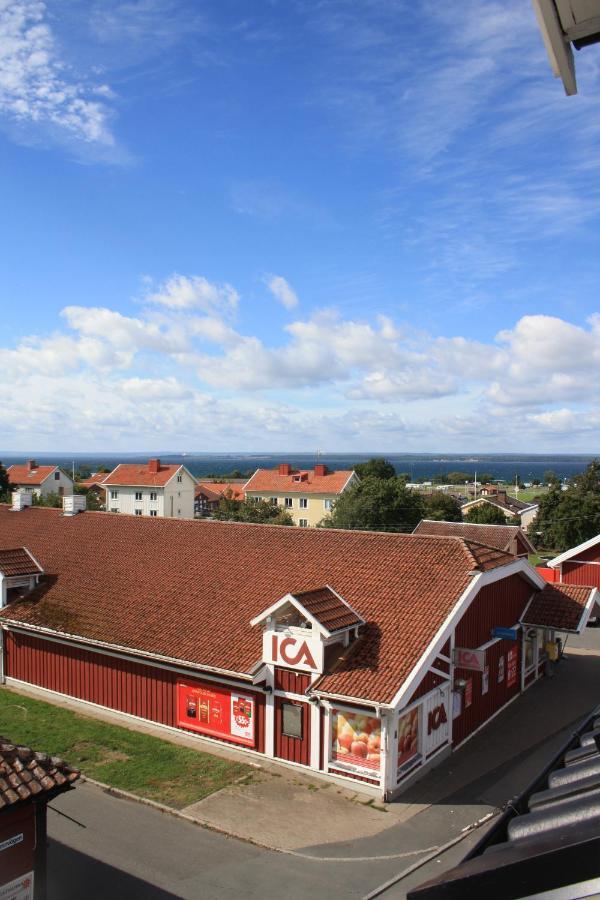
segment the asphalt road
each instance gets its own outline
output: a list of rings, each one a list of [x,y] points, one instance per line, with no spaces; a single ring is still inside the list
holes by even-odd
[[[360,898],[425,856],[424,849],[442,845],[462,829],[521,791],[562,744],[579,718],[600,702],[600,629],[588,629],[580,639],[570,639],[567,645],[592,652],[573,654],[562,662],[554,679],[543,679],[449,759],[411,789],[416,799],[433,804],[414,818],[361,841],[302,848],[303,857],[267,850],[205,829],[138,803],[115,798],[87,783],[52,802],[48,815],[49,847],[49,900],[105,900],[111,898],[234,900],[242,898],[314,898]],[[407,890],[459,862],[482,833],[481,829],[440,857],[435,859],[384,893],[384,900],[401,900]]]

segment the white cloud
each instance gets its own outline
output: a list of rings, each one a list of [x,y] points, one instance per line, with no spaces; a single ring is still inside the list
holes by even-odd
[[[89,87],[72,75],[61,59],[53,33],[47,21],[47,5],[37,0],[0,0],[0,114],[12,123],[54,131],[77,142],[112,147],[115,142],[109,126],[110,112],[105,104],[89,97],[98,91],[106,97],[107,86]]]
[[[290,310],[297,306],[299,301],[295,292],[287,280],[282,276],[273,274],[265,276],[264,282],[272,294],[286,309]]]
[[[186,310],[193,309],[200,310],[208,314],[228,315],[236,311],[239,301],[239,294],[230,284],[226,283],[220,285],[212,283],[202,276],[186,276],[175,274],[169,278],[154,291],[148,293],[144,298],[145,302],[163,306],[173,310]]]

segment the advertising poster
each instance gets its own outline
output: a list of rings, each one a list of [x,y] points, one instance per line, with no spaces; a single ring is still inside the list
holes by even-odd
[[[0,886],[0,900],[33,900],[34,895],[33,891],[34,873],[32,871],[24,875],[22,875],[8,883]]]
[[[414,760],[419,754],[419,708],[415,707],[411,711],[400,717],[398,724],[398,769],[406,768],[410,762]]]
[[[381,720],[376,717],[372,717],[362,714],[332,709],[332,759],[338,763],[354,768],[380,771]]]
[[[504,669],[505,667],[505,661],[504,656],[500,656],[498,662],[498,666],[497,681],[499,684],[503,682],[505,673]]]
[[[177,687],[178,721],[179,726],[211,736],[220,737],[243,745],[255,747],[255,702],[254,697],[237,693],[220,686],[194,683],[179,682]]]
[[[489,689],[489,666],[486,666],[482,675],[482,682],[481,691],[482,695],[487,694]]]
[[[464,697],[464,708],[466,709],[470,707],[472,703],[473,691],[473,683],[472,679],[468,679],[465,684]]]
[[[453,692],[452,696],[453,704],[453,719],[457,718],[461,715],[462,711],[462,693],[458,690]]]
[[[515,646],[508,651],[507,658],[507,687],[509,688],[514,686],[517,681],[517,666],[518,652]]]

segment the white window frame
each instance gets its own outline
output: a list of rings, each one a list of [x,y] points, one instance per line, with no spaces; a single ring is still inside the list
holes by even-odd
[[[284,502],[285,508],[289,509],[293,507],[293,497],[286,497],[284,498]]]
[[[299,527],[308,527],[308,519],[304,518],[300,518],[298,522]]]
[[[183,479],[182,475],[180,474],[178,475],[177,476],[177,481],[178,483],[182,483]]]
[[[135,508],[134,513],[137,516],[141,516],[142,514],[142,510],[140,509],[136,509]]]
[[[149,515],[152,517],[157,517],[157,510],[150,510]]]
[[[271,505],[276,506],[278,505],[278,498],[273,496],[269,498],[269,501]]]
[[[110,493],[110,499],[113,500],[117,500],[119,497],[119,492],[116,490],[111,490]]]
[[[299,508],[302,509],[307,509],[308,507],[308,498],[303,497],[299,497]]]
[[[323,500],[324,509],[330,511],[333,509],[333,505],[334,501],[331,498],[327,498]]]
[[[137,502],[141,502],[143,499],[143,492],[141,491],[136,491],[135,494],[135,501]]]
[[[153,491],[151,492],[150,493],[150,501],[156,501],[157,499],[157,492]]]

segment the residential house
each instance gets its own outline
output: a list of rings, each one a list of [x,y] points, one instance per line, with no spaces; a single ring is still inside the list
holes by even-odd
[[[38,465],[35,459],[30,459],[23,465],[11,465],[7,470],[9,482],[13,490],[30,492],[38,497],[45,497],[49,494],[54,493],[61,497],[73,494],[73,481],[71,477],[56,465]]]
[[[536,515],[538,510],[538,504],[525,502],[519,500],[509,495],[505,489],[496,489],[476,498],[462,505],[461,510],[463,517],[473,507],[488,503],[496,507],[501,510],[507,519],[516,518],[520,519],[520,526],[524,531],[528,530]]]
[[[413,531],[413,534],[429,535],[434,536],[459,537],[477,542],[483,545],[503,551],[517,557],[527,558],[529,554],[534,554],[536,550],[520,527],[515,525],[501,525],[438,521],[425,519],[420,521]]]
[[[185,519],[194,517],[194,492],[196,480],[184,465],[162,465],[160,459],[154,458],[145,463],[120,464],[105,478],[102,484],[106,491],[106,510],[113,513],[124,513],[141,516],[176,518]]]
[[[245,479],[228,482],[222,482],[202,481],[197,484],[195,488],[195,514],[198,516],[207,516],[212,514],[217,508],[222,497],[238,500],[244,500],[245,496],[244,489]]]
[[[245,494],[247,499],[265,500],[281,507],[290,513],[296,525],[303,527],[315,526],[332,511],[335,502],[342,492],[359,480],[355,472],[348,470],[329,471],[325,464],[316,464],[313,470],[296,470],[288,463],[279,465],[278,469],[258,469],[245,485]]]

